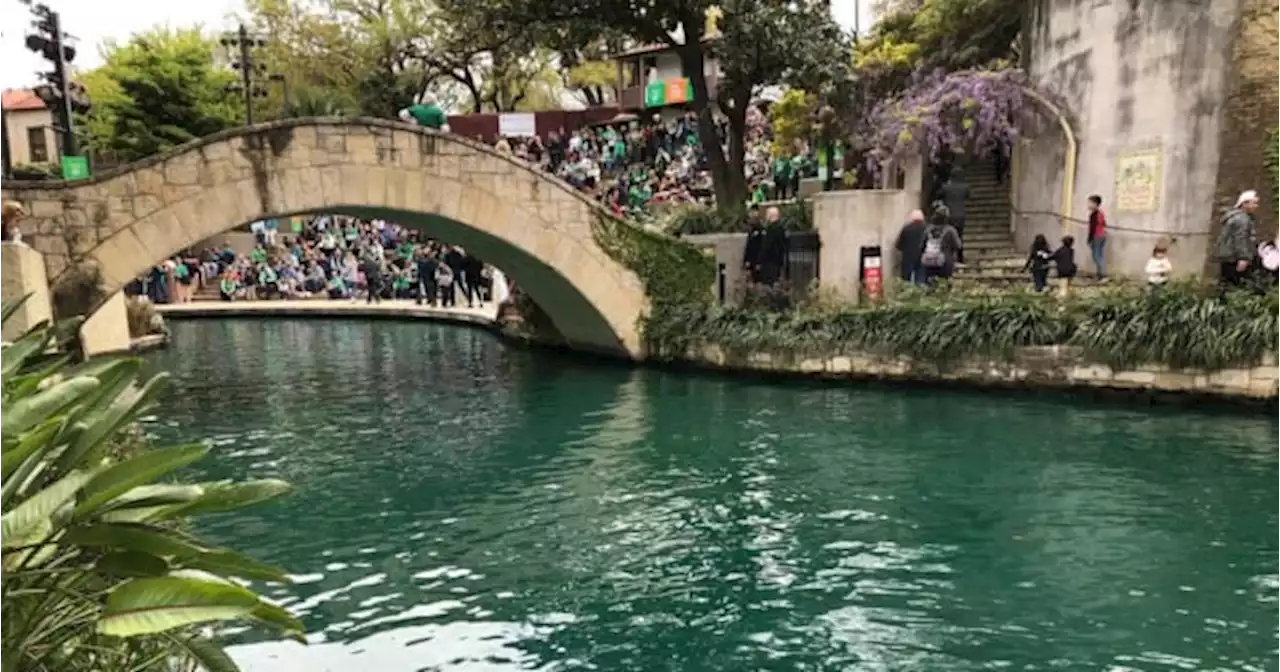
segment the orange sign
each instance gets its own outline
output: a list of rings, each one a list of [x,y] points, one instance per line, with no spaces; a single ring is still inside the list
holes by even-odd
[[[669,105],[687,102],[688,80],[685,78],[679,78],[666,81],[665,103]]]

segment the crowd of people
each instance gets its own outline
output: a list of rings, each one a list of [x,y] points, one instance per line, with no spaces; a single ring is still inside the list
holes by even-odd
[[[665,205],[712,202],[714,195],[707,159],[695,114],[688,112],[672,117],[653,116],[650,120],[633,119],[583,128],[567,133],[551,132],[545,142],[537,136],[497,138],[495,148],[529,162],[594,196],[618,215],[641,216]],[[760,109],[752,107],[744,147],[744,173],[754,203],[797,196],[800,178],[816,174],[816,161],[807,146],[780,151],[774,146],[771,128]],[[716,121],[719,137],[727,137],[722,118]]]
[[[363,300],[370,303],[393,299],[406,299],[433,306],[454,307],[464,301],[468,308],[503,302],[511,289],[504,275],[464,249],[423,237],[417,232],[391,222],[334,215],[320,215],[298,223],[292,235],[281,235],[278,220],[267,220],[251,224],[254,246],[246,253],[239,253],[230,242],[201,250],[190,250],[165,261],[134,281],[125,291],[132,295],[143,295],[158,303],[187,302],[193,299],[199,286],[217,286],[218,296],[225,301],[244,300],[321,298]]]
[[[569,131],[550,132],[545,140],[537,135],[508,137],[499,136],[493,144],[498,151],[515,156],[560,178],[595,197],[618,215],[641,215],[664,205],[688,203],[711,203],[715,194],[696,114],[688,111],[674,115],[654,114],[648,118],[632,115],[614,121]],[[800,179],[818,174],[814,151],[805,144],[780,148],[774,141],[772,127],[760,106],[748,108],[744,146],[744,173],[753,203],[798,196]],[[431,95],[425,95],[397,115],[403,120],[437,130],[449,130],[445,114]],[[719,142],[728,137],[726,118],[714,118]]]
[[[928,286],[939,279],[950,278],[963,260],[963,213],[958,218],[951,209],[951,203],[962,202],[967,190],[960,181],[949,180],[942,186],[940,199],[934,203],[934,212],[927,220],[924,211],[915,210],[898,234],[895,247],[900,257],[900,278],[907,282]],[[1275,239],[1260,239],[1255,213],[1259,205],[1257,191],[1247,190],[1240,194],[1233,207],[1223,217],[1220,229],[1209,251],[1219,265],[1219,281],[1223,289],[1274,286],[1280,281],[1280,243]],[[1055,249],[1044,234],[1034,236],[1021,271],[1030,273],[1034,292],[1048,291],[1052,274],[1064,294],[1078,273],[1073,235],[1063,236]],[[1102,197],[1096,194],[1088,197],[1088,243],[1097,279],[1106,280],[1105,251],[1107,220],[1102,207]],[[1142,271],[1148,285],[1156,289],[1166,284],[1175,270],[1168,254],[1173,241],[1162,236],[1155,243]]]

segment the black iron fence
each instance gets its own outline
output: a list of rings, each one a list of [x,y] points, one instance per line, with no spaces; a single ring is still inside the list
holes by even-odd
[[[746,275],[733,272],[727,265],[738,261],[722,258],[718,260],[718,276],[715,291],[720,303],[745,303],[786,306],[805,300],[820,277],[820,261],[821,239],[816,231],[788,231],[788,254],[783,274],[776,284],[768,287],[752,283]]]
[[[793,300],[801,300],[807,297],[810,290],[820,276],[820,257],[821,239],[816,231],[793,231],[788,234],[789,251],[786,278]]]

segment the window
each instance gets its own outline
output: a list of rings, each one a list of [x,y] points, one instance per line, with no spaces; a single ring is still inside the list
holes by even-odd
[[[645,84],[651,83],[659,80],[658,69],[658,62],[656,57],[645,57],[642,62],[642,72]]]
[[[640,85],[642,81],[640,63],[639,59],[632,59],[627,62],[624,71],[624,77],[623,88],[630,88]]]
[[[49,154],[47,140],[47,131],[44,126],[27,128],[27,135],[29,159],[30,163],[47,163],[49,160]]]

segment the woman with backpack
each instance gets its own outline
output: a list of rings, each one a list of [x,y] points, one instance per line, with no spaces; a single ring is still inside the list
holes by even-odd
[[[936,210],[931,219],[930,226],[926,233],[919,264],[925,273],[926,284],[931,284],[938,278],[949,278],[953,275],[957,258],[962,247],[960,236],[955,227],[948,223],[949,214],[944,207]]]

